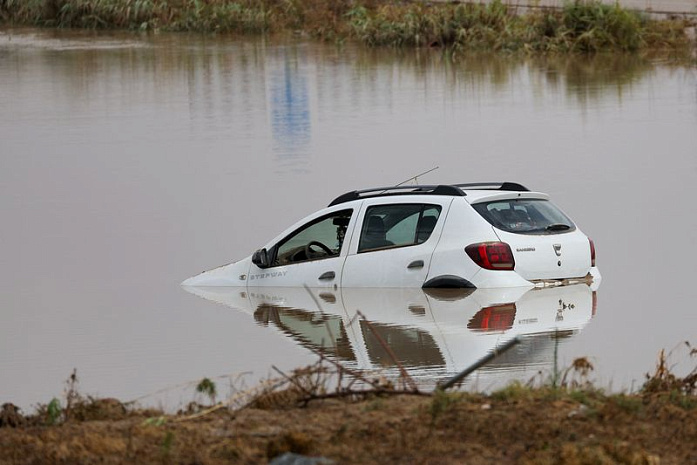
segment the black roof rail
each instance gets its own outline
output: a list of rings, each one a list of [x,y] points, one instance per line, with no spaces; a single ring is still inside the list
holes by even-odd
[[[394,186],[382,187],[351,191],[341,195],[332,201],[328,206],[332,206],[350,201],[366,198],[395,195],[419,194],[420,195],[438,195],[463,196],[467,195],[457,186],[451,185],[411,185],[407,186]]]
[[[524,191],[526,192],[530,190],[522,185],[518,183],[512,182],[478,182],[480,183],[475,183],[455,184],[454,186],[466,189],[494,190],[511,191]]]
[[[450,185],[445,184],[439,185],[417,185],[397,186],[381,187],[351,191],[341,195],[332,201],[329,205],[330,207],[339,204],[359,199],[395,195],[405,195],[409,194],[432,195],[467,196],[463,189],[478,189],[491,190],[514,191],[528,191],[530,190],[520,184],[511,182],[482,182],[480,183],[454,184]]]

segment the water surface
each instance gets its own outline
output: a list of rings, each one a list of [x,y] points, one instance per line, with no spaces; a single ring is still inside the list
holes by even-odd
[[[250,314],[191,295],[178,286],[185,277],[247,255],[295,221],[320,208],[344,191],[396,183],[438,165],[440,169],[419,180],[430,183],[512,180],[548,193],[596,243],[603,283],[597,295],[597,313],[572,330],[571,337],[535,339],[535,349],[500,364],[505,375],[527,379],[539,369],[548,370],[555,350],[561,365],[587,355],[595,365],[594,377],[601,386],[625,390],[639,385],[662,347],[669,349],[697,335],[695,271],[697,222],[692,192],[697,182],[697,74],[694,68],[623,57],[525,59],[476,56],[447,60],[437,51],[370,50],[306,42],[272,43],[259,39],[173,35],[147,36],[25,30],[0,31],[0,210],[2,217],[0,268],[0,390],[3,399],[25,407],[61,394],[62,382],[76,367],[85,393],[131,399],[166,387],[220,374],[250,372],[248,383],[267,375],[272,365],[288,370],[315,360],[309,349],[277,325],[263,323]],[[175,404],[192,400],[188,392],[150,401]],[[441,362],[432,379],[445,375],[450,369]],[[459,324],[465,327],[476,312],[473,307]],[[437,355],[427,343],[421,356]],[[402,300],[389,307],[404,313]]]

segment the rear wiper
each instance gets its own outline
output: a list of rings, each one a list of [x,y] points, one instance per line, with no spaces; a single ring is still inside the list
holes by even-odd
[[[555,223],[548,225],[545,229],[548,231],[561,231],[570,229],[571,227],[570,225],[562,223]]]

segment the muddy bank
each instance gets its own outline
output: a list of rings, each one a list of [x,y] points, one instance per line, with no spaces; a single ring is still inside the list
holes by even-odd
[[[285,452],[326,457],[338,463],[373,464],[400,463],[508,463],[639,464],[678,464],[697,463],[697,402],[695,398],[678,400],[668,395],[636,396],[607,396],[591,391],[564,392],[559,390],[513,387],[490,396],[451,394],[426,397],[408,395],[372,396],[359,400],[316,400],[303,408],[290,404],[248,408],[235,412],[223,409],[196,418],[186,415],[161,416],[155,411],[113,412],[105,419],[73,420],[54,426],[26,424],[2,428],[0,436],[0,464],[65,463],[171,463],[194,464],[264,463]]]
[[[12,404],[4,404],[0,410],[0,464],[123,463],[231,464],[266,463],[288,452],[325,458],[339,464],[465,463],[472,464],[677,464],[697,463],[697,368],[682,379],[671,372],[662,353],[654,374],[648,377],[638,394],[605,394],[586,381],[593,366],[583,357],[544,386],[535,388],[514,384],[488,395],[446,391],[418,392],[407,374],[399,383],[365,378],[359,373],[329,390],[330,380],[351,375],[350,371],[322,360],[315,365],[282,376],[210,406],[193,403],[175,415],[125,405],[115,399],[96,399],[79,394],[75,371],[68,380],[64,404],[55,399],[27,417]],[[197,386],[197,392],[215,402],[215,384],[206,378]]]

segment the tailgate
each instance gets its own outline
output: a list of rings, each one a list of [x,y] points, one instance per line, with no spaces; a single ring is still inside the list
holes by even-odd
[[[578,229],[568,233],[543,235],[529,235],[512,233],[493,228],[500,240],[509,244],[513,253],[515,261],[515,271],[525,279],[529,280],[546,279],[577,278],[584,277],[589,271],[591,266],[590,247],[588,238]]]

